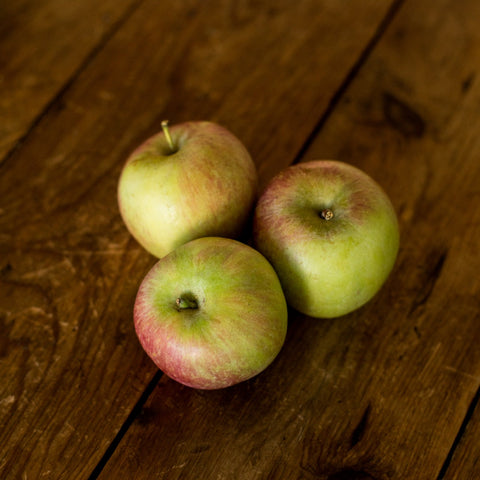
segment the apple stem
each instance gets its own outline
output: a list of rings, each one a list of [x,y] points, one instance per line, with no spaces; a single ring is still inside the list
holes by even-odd
[[[168,120],[165,120],[161,122],[161,126],[168,143],[172,153],[176,153],[176,149],[171,136],[168,128],[169,122]]]
[[[194,309],[198,308],[198,306],[195,300],[190,299],[182,297],[178,297],[175,302],[177,307],[180,312],[180,310],[189,309]]]
[[[334,215],[333,211],[327,208],[325,209],[323,209],[320,213],[321,218],[328,221],[329,220],[331,220],[334,216]]]

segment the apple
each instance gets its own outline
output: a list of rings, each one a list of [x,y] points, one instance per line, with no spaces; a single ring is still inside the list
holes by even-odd
[[[265,369],[279,353],[285,340],[287,325],[287,306],[279,280],[272,266],[257,250],[236,240],[217,237],[202,237],[180,246],[157,262],[142,281],[136,297],[134,308],[134,322],[136,333],[145,352],[166,375],[183,384],[198,389],[217,389],[227,387],[251,378]]]
[[[385,192],[370,176],[358,169],[343,162],[331,160],[314,160],[289,167],[273,178],[260,197],[255,210],[253,224],[254,245],[271,263],[279,276],[288,304],[297,310],[312,317],[331,318],[342,316],[359,308],[371,299],[382,286],[393,268],[399,247],[399,229],[395,211]]]
[[[129,156],[122,170],[118,185],[118,202],[121,215],[126,226],[134,238],[149,252],[160,259],[178,246],[195,238],[206,236],[221,236],[238,238],[253,208],[257,192],[257,174],[255,166],[248,152],[240,140],[223,127],[212,122],[203,121],[182,123],[169,128],[165,120],[162,124],[163,130],[146,141]]]

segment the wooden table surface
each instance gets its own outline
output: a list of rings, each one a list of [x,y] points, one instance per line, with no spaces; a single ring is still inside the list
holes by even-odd
[[[158,479],[451,480],[480,479],[480,2],[476,0],[211,0],[7,0],[0,7],[0,479]],[[132,309],[138,285],[155,260],[131,238],[119,215],[115,190],[125,158],[139,143],[158,130],[165,117],[173,123],[205,119],[224,124],[246,144],[258,168],[261,190],[276,172],[295,162],[332,157],[366,170],[388,193],[400,218],[401,246],[394,270],[379,294],[360,310],[335,320],[318,320],[290,311],[287,341],[275,362],[255,379],[218,391],[200,391],[184,387],[159,372],[140,347],[133,328]]]

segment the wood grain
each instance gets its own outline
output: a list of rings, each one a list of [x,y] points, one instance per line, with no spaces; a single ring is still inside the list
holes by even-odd
[[[76,71],[85,63],[98,45],[103,43],[108,36],[121,24],[123,17],[130,14],[130,10],[140,2],[133,0],[119,0],[68,2],[61,0],[44,0],[40,1],[20,0],[2,2],[0,9],[0,57],[1,61],[0,78],[0,117],[2,121],[0,125],[0,164],[3,158],[28,131],[52,100],[75,75]]]
[[[382,395],[388,410],[377,415],[390,419],[372,435],[383,442],[372,442],[371,448],[380,458],[392,454],[392,436],[397,444],[409,447],[395,449],[396,463],[400,466],[398,478],[434,478],[437,473],[429,456],[440,459],[448,453],[479,387],[480,369],[478,352],[480,303],[479,296],[480,283],[475,272],[480,265],[477,249],[480,221],[477,210],[471,206],[478,204],[480,169],[478,159],[480,144],[473,133],[478,127],[478,119],[472,106],[478,104],[480,92],[474,78],[480,56],[480,38],[474,20],[480,12],[476,2],[442,2],[437,13],[427,4],[406,6],[380,44],[375,55],[305,157],[332,156],[354,163],[379,179],[390,194],[400,214],[403,242],[397,270],[399,300],[410,302],[397,312],[396,335],[412,329],[415,336],[395,345],[402,345],[401,361],[406,361],[405,368],[393,375],[402,393],[416,402],[408,409],[402,408],[401,396]],[[341,145],[332,140],[332,135],[350,135],[355,132],[347,144]],[[450,14],[447,19],[439,12],[449,10]],[[431,474],[426,471],[425,465],[432,465]],[[392,406],[399,407],[393,415]],[[463,212],[457,215],[459,205]]]
[[[364,66],[335,107],[302,159],[335,158],[357,165],[378,180],[391,197],[401,219],[402,245],[396,268],[382,291],[364,308],[338,320],[318,321],[292,313],[286,345],[274,364],[256,379],[220,392],[192,391],[163,378],[99,478],[112,478],[127,473],[138,478],[192,479],[196,478],[241,479],[262,478],[339,480],[344,479],[435,479],[441,473],[480,386],[480,358],[479,343],[480,294],[478,241],[480,230],[478,202],[480,195],[480,143],[478,139],[480,90],[476,73],[480,60],[480,40],[476,23],[480,7],[474,0],[406,2]],[[478,478],[478,424],[474,417],[465,436],[465,445],[446,470],[453,479],[457,468],[469,478]]]
[[[134,334],[131,316],[134,297],[140,280],[154,261],[131,238],[120,220],[116,204],[116,186],[120,169],[128,153],[142,140],[159,128],[160,119],[180,120],[207,118],[224,124],[240,136],[251,150],[264,180],[274,171],[291,162],[386,15],[392,2],[352,1],[348,10],[335,2],[244,2],[217,1],[214,8],[193,2],[161,2],[146,0],[124,20],[121,28],[92,53],[85,64],[79,52],[69,68],[77,73],[48,106],[18,146],[0,165],[0,325],[2,332],[0,343],[0,477],[5,478],[88,478],[157,371],[142,351]],[[9,149],[37,113],[19,122],[5,135],[4,148]],[[56,87],[45,93],[32,111],[39,112],[65,79],[66,66],[61,68]],[[131,478],[135,474],[123,471],[112,478]],[[302,120],[292,129],[291,115]],[[178,386],[166,382],[167,388],[179,393]],[[195,394],[187,391],[179,405]],[[193,431],[185,424],[174,431]],[[241,396],[236,401],[244,404],[249,397]],[[49,44],[39,46],[46,53]]]
[[[478,434],[480,427],[480,413],[478,392],[471,405],[471,409],[468,414],[464,423],[465,428],[460,431],[458,436],[459,442],[458,446],[452,451],[452,457],[445,466],[445,473],[441,478],[445,480],[474,480],[478,478],[480,474],[480,448],[478,438]]]

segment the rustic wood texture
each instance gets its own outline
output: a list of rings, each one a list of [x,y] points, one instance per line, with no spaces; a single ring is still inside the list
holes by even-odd
[[[140,2],[133,0],[108,0],[99,2],[95,0],[83,0],[79,2],[67,2],[63,0],[20,0],[2,2],[0,9],[0,57],[1,61],[0,80],[0,120],[0,160],[26,135],[28,131],[44,112],[48,105],[75,74],[88,60],[97,46],[101,46],[112,32],[119,28],[123,20],[129,16],[133,7]]]
[[[294,159],[336,97],[380,35],[385,21],[395,14],[398,1],[351,1],[347,10],[341,2],[305,0],[293,4],[287,1],[255,2],[216,1],[204,6],[195,1],[87,2],[75,7],[67,3],[23,1],[2,11],[1,43],[4,98],[11,89],[15,103],[5,100],[0,169],[0,477],[10,479],[96,478],[116,444],[115,434],[127,432],[138,402],[149,394],[152,379],[155,384],[158,372],[142,351],[132,329],[132,305],[140,281],[154,261],[131,238],[120,220],[116,203],[116,184],[125,157],[140,141],[159,129],[160,119],[169,118],[173,121],[207,118],[224,124],[237,134],[252,152],[263,182]],[[306,462],[315,457],[302,437],[304,429],[297,405],[313,402],[327,403],[301,369],[321,368],[329,377],[335,369],[346,374],[315,345],[315,338],[350,336],[349,319],[336,323],[312,322],[294,316],[285,353],[266,375],[238,387],[209,395],[183,388],[164,377],[149,401],[158,405],[137,417],[150,436],[163,436],[166,444],[160,443],[161,455],[150,448],[143,458],[136,450],[144,441],[130,447],[128,468],[120,461],[116,473],[102,472],[102,478],[143,478],[169,471],[166,479],[185,474],[180,457],[191,450],[200,460],[196,478],[208,478],[203,470],[216,477],[238,465],[245,478],[266,473],[265,453],[278,477]],[[210,448],[224,439],[237,438],[252,455],[245,463],[245,453],[219,461],[221,452]],[[283,447],[267,441],[267,430],[290,431],[284,443],[293,447],[287,464],[272,454]],[[15,39],[24,61],[7,56]],[[282,388],[298,387],[294,398],[281,397]],[[13,104],[27,103],[29,112],[18,116]],[[91,38],[86,26],[94,18],[100,24]],[[264,425],[278,401],[276,424]],[[209,444],[214,424],[219,436]],[[51,68],[53,82],[43,76]],[[173,422],[184,414],[185,424]],[[37,32],[32,39],[21,31]],[[132,435],[138,435],[137,425],[132,426]],[[17,25],[8,18],[22,18]],[[254,411],[252,419],[241,416]]]
[[[163,378],[108,463],[100,479],[114,478],[125,471],[138,478],[192,479],[196,478],[361,479],[480,479],[478,428],[478,409],[469,423],[469,413],[478,401],[480,378],[480,292],[478,243],[480,236],[480,143],[478,139],[480,91],[477,70],[480,64],[479,3],[472,1],[433,1],[405,2],[369,58],[336,104],[302,159],[335,158],[355,164],[373,176],[389,192],[401,221],[402,245],[396,269],[378,296],[361,310],[338,320],[316,321],[291,313],[289,334],[284,350],[272,367],[252,381],[224,391],[212,393],[192,391]]]
[[[446,480],[454,480],[473,479],[478,478],[480,470],[480,453],[478,433],[480,430],[480,413],[478,393],[472,402],[470,410],[465,418],[463,427],[457,436],[458,440],[458,446],[452,450],[452,458],[448,459],[443,478]]]

